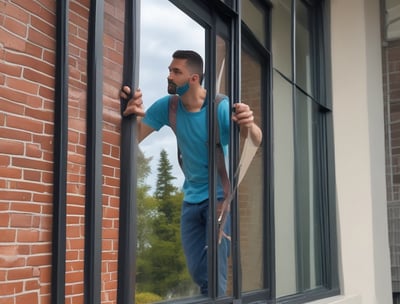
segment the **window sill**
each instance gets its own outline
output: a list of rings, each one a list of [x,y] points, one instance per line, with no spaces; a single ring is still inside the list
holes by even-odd
[[[331,297],[315,301],[309,302],[307,303],[312,304],[360,304],[362,303],[361,298],[359,295],[355,295],[347,296],[340,295],[340,296]]]

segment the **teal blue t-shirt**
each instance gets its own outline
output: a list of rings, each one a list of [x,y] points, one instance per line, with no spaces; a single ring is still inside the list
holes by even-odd
[[[208,126],[206,125],[207,119],[207,108],[203,107],[199,112],[188,112],[184,107],[180,99],[179,101],[176,118],[176,134],[178,145],[182,155],[183,163],[183,171],[185,178],[183,186],[184,200],[190,203],[198,203],[203,201],[208,198]],[[168,94],[151,105],[142,121],[144,123],[158,131],[162,127],[169,124],[169,103],[170,97]],[[220,138],[225,154],[229,143],[229,132],[230,120],[229,101],[227,97],[219,103],[217,112],[220,132]],[[218,197],[223,197],[223,191],[219,182],[217,193]]]

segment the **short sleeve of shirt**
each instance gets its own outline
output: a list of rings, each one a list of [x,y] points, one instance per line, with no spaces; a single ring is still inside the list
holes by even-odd
[[[230,116],[229,101],[228,97],[226,97],[219,103],[218,108],[218,119],[220,130],[220,137],[221,143],[224,147],[225,146],[229,144],[229,138]]]
[[[142,122],[154,129],[158,131],[162,127],[165,125],[169,125],[169,100],[170,96],[168,95],[166,96],[161,98],[154,102],[149,108],[146,112],[146,114],[143,119]]]

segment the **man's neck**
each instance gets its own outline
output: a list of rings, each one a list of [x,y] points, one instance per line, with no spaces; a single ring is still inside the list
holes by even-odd
[[[196,112],[200,111],[204,103],[206,96],[206,90],[202,87],[201,86],[196,89],[197,90],[189,91],[181,97],[181,100],[183,105],[188,112]]]

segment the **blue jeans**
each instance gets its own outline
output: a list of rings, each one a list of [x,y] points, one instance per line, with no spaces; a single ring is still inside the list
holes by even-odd
[[[183,247],[189,272],[192,278],[199,287],[202,295],[208,295],[208,275],[207,252],[208,242],[207,244],[208,230],[208,217],[209,201],[206,200],[198,204],[194,204],[183,202],[181,217],[181,235]],[[230,251],[230,241],[224,236],[221,242],[218,246],[218,296],[225,295],[227,282],[227,261]],[[224,230],[226,235],[230,235],[230,216],[228,216]]]

